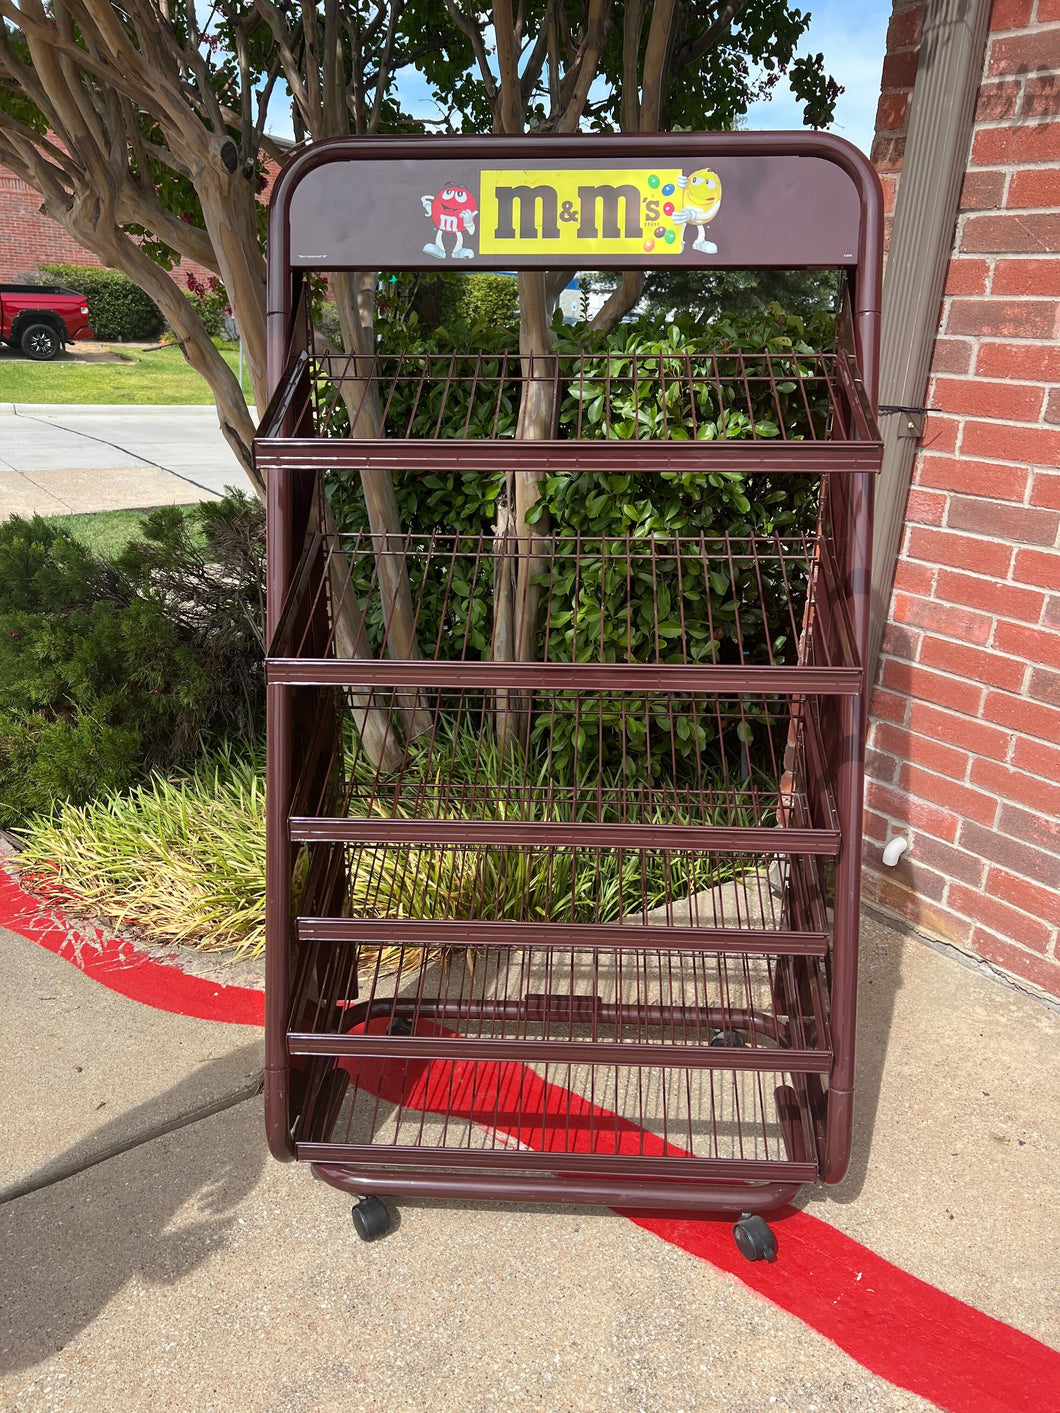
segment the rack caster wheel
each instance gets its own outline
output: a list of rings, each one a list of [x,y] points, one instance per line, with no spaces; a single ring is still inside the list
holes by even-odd
[[[745,1214],[733,1227],[734,1238],[738,1249],[745,1259],[752,1262],[764,1259],[770,1262],[776,1260],[777,1248],[776,1238],[768,1225],[761,1216]]]
[[[727,1047],[746,1048],[746,1042],[741,1032],[735,1030],[727,1031],[716,1029],[711,1033],[710,1047]]]
[[[413,1026],[411,1021],[403,1017],[396,1017],[389,1026],[389,1034],[393,1036],[411,1036],[413,1033]]]
[[[352,1209],[352,1219],[355,1231],[362,1241],[370,1242],[385,1234],[389,1227],[390,1219],[386,1206],[378,1197],[366,1196],[359,1199]]]

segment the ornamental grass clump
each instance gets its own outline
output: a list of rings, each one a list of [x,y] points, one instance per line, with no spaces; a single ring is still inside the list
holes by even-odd
[[[111,792],[85,805],[60,804],[49,817],[39,817],[22,832],[26,847],[16,860],[24,882],[35,894],[71,911],[97,913],[119,929],[132,925],[150,940],[248,956],[260,952],[264,943],[264,864],[265,794],[260,762],[223,752],[206,758],[189,778],[171,779],[157,776],[128,793]]]

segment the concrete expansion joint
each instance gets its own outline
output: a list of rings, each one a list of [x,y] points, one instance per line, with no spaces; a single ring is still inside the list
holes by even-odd
[[[225,1095],[187,1110],[166,1120],[66,1164],[47,1167],[19,1182],[0,1190],[0,1206],[22,1197],[55,1185],[82,1172],[150,1143],[163,1136],[190,1126],[258,1097],[264,1089],[264,1072],[260,1071],[252,1079]]]

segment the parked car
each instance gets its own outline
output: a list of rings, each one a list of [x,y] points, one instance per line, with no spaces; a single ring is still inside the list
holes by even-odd
[[[61,285],[34,285],[0,284],[0,340],[19,349],[29,358],[41,361],[53,359],[70,341],[91,339],[94,333],[88,322],[89,309],[85,295]]]

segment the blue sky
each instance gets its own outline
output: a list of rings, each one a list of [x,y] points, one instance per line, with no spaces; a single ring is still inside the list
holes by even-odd
[[[851,5],[848,0],[818,0],[804,6],[812,15],[811,25],[800,46],[801,53],[824,53],[827,68],[845,89],[838,102],[835,121],[830,130],[848,139],[867,153],[871,145],[885,48],[886,31],[891,9],[890,0],[862,0],[861,4]],[[801,126],[799,107],[786,87],[779,88],[770,102],[753,106],[748,116],[748,127],[754,129],[788,128]]]
[[[830,129],[868,152],[871,145],[884,51],[886,29],[891,7],[890,0],[864,0],[853,7],[848,0],[802,0],[802,6],[812,14],[811,25],[800,46],[800,53],[823,52],[828,69],[845,89],[837,104],[836,120]],[[753,105],[746,125],[753,130],[801,127],[800,109],[786,85],[780,85],[769,102]],[[430,97],[429,87],[412,73],[402,85],[403,96],[418,118],[437,119],[439,115]],[[282,136],[292,136],[286,95],[272,104],[272,130]]]

